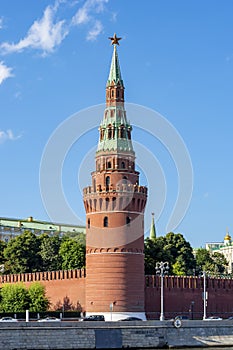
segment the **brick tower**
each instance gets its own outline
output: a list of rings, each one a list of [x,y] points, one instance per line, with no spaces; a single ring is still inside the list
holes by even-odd
[[[112,39],[113,53],[110,71],[106,87],[106,106],[103,119],[99,128],[100,133],[98,147],[96,153],[96,168],[92,175],[92,186],[85,188],[83,197],[86,215],[86,314],[104,314],[106,320],[117,320],[129,316],[135,316],[145,319],[144,304],[144,213],[147,197],[147,188],[139,185],[139,172],[135,170],[135,155],[131,139],[132,128],[127,119],[124,107],[124,86],[121,74],[117,51],[118,39],[115,34]]]

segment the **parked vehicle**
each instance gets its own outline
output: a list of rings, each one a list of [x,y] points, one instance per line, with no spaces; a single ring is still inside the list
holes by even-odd
[[[61,322],[61,319],[54,317],[50,317],[48,316],[42,319],[39,319],[38,322]]]
[[[1,319],[0,317],[0,322],[18,322],[18,320],[14,318],[10,317],[2,317]]]
[[[82,319],[81,321],[105,321],[105,319],[104,315],[91,315],[89,316],[88,316]]]
[[[222,318],[217,316],[212,316],[207,318],[206,317],[205,321],[209,321],[222,320]]]
[[[189,317],[186,315],[177,315],[175,318],[175,320],[179,319],[180,320],[189,320]]]
[[[132,317],[128,317],[124,319],[123,319],[119,321],[142,321],[142,319],[139,319],[141,318],[130,316]]]

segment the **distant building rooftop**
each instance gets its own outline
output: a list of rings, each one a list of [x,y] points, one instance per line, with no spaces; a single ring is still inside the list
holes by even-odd
[[[45,233],[50,235],[57,234],[61,235],[65,234],[69,232],[78,233],[86,233],[86,229],[85,226],[72,225],[68,224],[50,222],[37,220],[31,216],[25,219],[8,218],[0,217],[0,240],[8,241],[15,236],[19,235],[25,231],[28,230],[38,235]]]

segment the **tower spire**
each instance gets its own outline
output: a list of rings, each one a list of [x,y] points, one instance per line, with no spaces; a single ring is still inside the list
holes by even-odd
[[[120,153],[124,152],[129,153],[134,159],[134,154],[133,145],[131,139],[131,134],[132,128],[129,122],[127,121],[126,112],[124,108],[124,86],[121,74],[119,60],[117,52],[118,41],[122,38],[118,38],[115,33],[114,36],[109,38],[112,42],[113,47],[113,51],[110,70],[109,75],[107,82],[106,89],[106,106],[103,119],[99,128],[100,136],[98,146],[97,153],[113,151]]]
[[[155,240],[156,238],[156,232],[154,218],[154,213],[152,213],[152,219],[150,233],[150,238],[151,240]]]
[[[120,84],[122,87],[124,86],[123,81],[121,76],[121,72],[120,67],[118,56],[116,44],[114,44],[113,54],[112,57],[110,70],[109,75],[107,82],[107,86],[114,85]]]

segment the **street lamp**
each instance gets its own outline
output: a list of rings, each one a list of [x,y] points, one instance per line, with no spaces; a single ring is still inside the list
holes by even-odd
[[[163,321],[165,319],[164,316],[164,276],[167,272],[168,274],[169,267],[169,263],[167,262],[157,262],[156,265],[155,270],[156,268],[156,274],[158,274],[161,278],[161,304],[160,317],[160,321]]]
[[[208,295],[206,289],[206,271],[203,271],[201,277],[203,277],[203,320],[207,319],[206,318],[206,313],[207,303]]]

